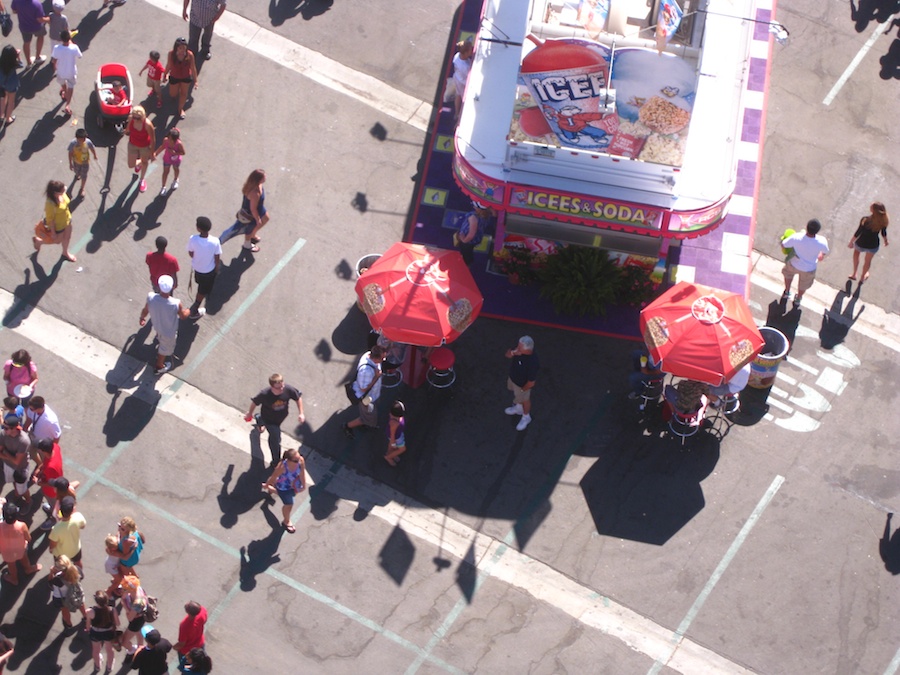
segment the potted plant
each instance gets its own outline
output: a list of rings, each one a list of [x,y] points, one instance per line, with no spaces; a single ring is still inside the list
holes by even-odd
[[[652,296],[653,286],[648,271],[638,266],[620,267],[605,250],[579,246],[570,245],[547,257],[546,264],[540,272],[541,296],[550,299],[559,314],[599,315],[605,317],[607,307],[612,304],[640,305]]]

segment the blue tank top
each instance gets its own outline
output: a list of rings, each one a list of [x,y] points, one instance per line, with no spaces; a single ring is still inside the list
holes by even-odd
[[[262,189],[257,208],[257,211],[261,219],[266,213],[265,204],[264,206],[265,198],[265,188]],[[241,209],[248,213],[252,213],[250,205],[250,200],[245,194],[243,197]]]
[[[292,471],[288,468],[289,466],[287,460],[283,460],[282,464],[283,468],[283,473],[277,477],[275,485],[276,489],[283,492],[286,491],[294,491],[294,484],[300,480],[302,469],[302,463],[297,462],[297,468]]]

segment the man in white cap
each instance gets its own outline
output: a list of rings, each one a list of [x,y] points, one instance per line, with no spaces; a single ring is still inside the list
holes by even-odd
[[[156,332],[157,340],[157,358],[154,371],[155,375],[161,375],[171,370],[173,366],[170,358],[174,353],[177,337],[179,319],[188,317],[190,311],[184,307],[180,301],[171,296],[174,285],[174,279],[168,275],[164,275],[158,278],[159,293],[149,292],[147,302],[140,315],[140,326],[145,325],[148,314]]]

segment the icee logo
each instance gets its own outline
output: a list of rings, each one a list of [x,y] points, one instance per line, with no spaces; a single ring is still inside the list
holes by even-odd
[[[569,75],[556,74],[541,78],[537,77],[531,77],[529,83],[534,97],[542,103],[573,101],[599,97],[605,93],[606,85],[605,72],[576,72]]]

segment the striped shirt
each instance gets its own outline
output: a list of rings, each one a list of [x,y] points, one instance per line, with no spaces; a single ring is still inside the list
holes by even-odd
[[[218,14],[220,10],[226,6],[226,0],[191,0],[190,13],[190,23],[201,28],[205,28],[211,24]]]

